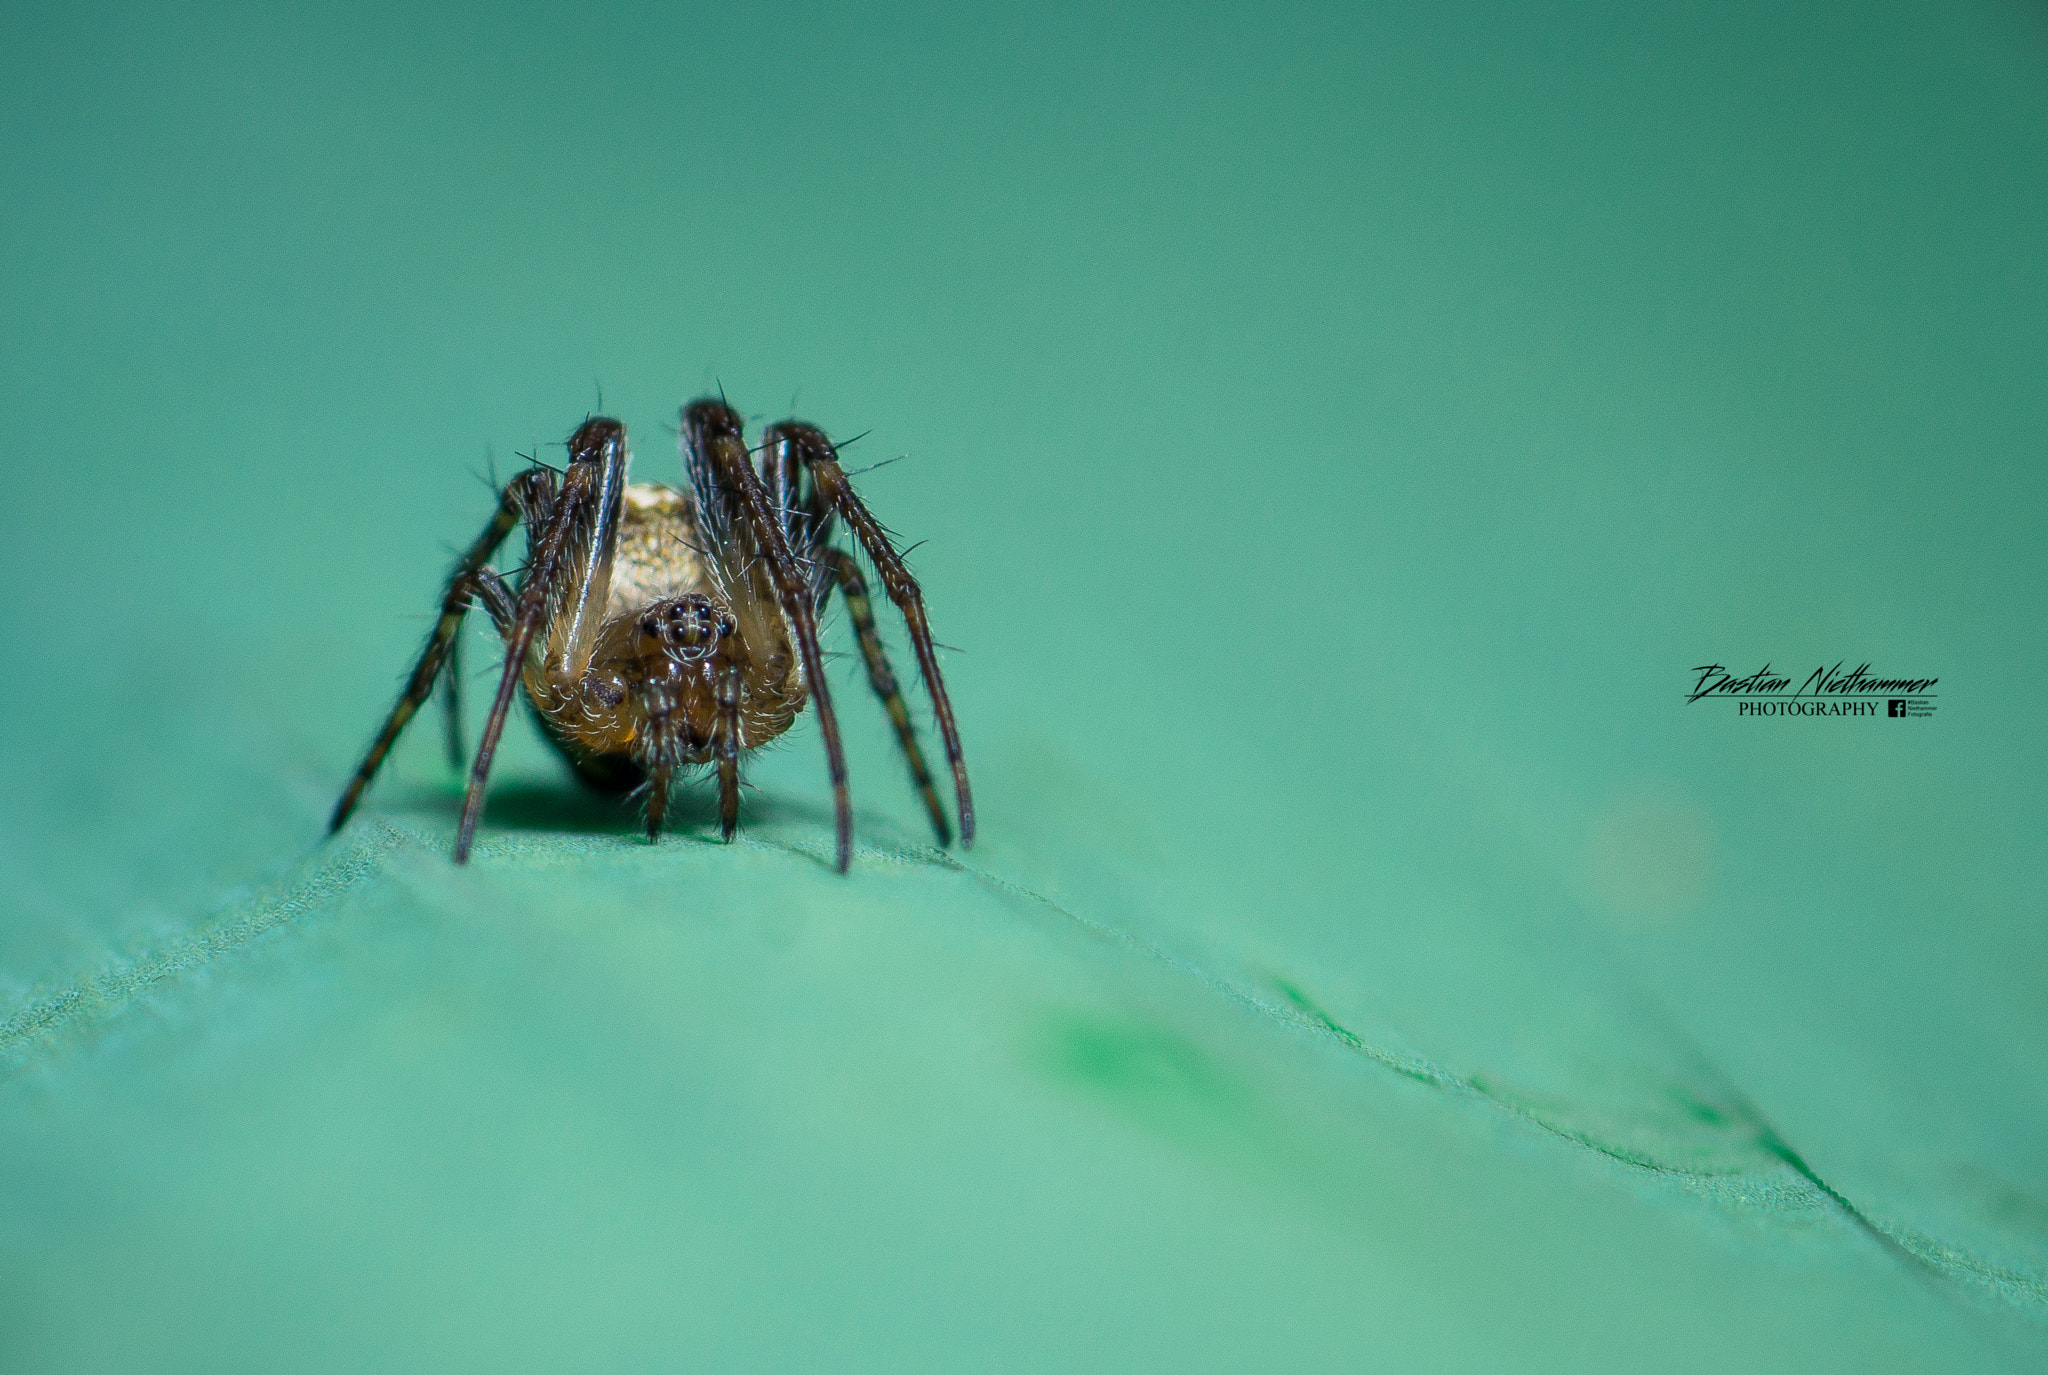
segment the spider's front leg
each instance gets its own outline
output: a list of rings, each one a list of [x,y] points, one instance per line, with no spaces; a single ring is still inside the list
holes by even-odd
[[[454,862],[466,862],[481,815],[487,780],[509,709],[538,629],[547,620],[546,665],[549,676],[579,681],[588,668],[606,598],[616,550],[629,461],[625,429],[618,421],[599,417],[585,422],[569,440],[570,460],[545,518],[537,530],[530,526],[528,566],[505,638],[507,657],[475,758],[454,845]]]
[[[553,501],[553,473],[538,467],[520,475],[504,487],[495,516],[450,574],[438,619],[399,698],[330,816],[330,834],[341,829],[404,727],[432,693],[435,681],[455,656],[456,637],[473,597],[482,596],[495,615],[504,588],[485,564],[520,521],[544,518]]]
[[[814,590],[807,571],[791,550],[778,509],[756,470],[745,444],[740,416],[721,400],[704,399],[689,404],[682,413],[682,441],[690,470],[710,478],[709,489],[724,508],[709,513],[715,528],[741,525],[762,558],[799,654],[808,691],[814,703],[834,794],[837,868],[843,873],[850,868],[852,845],[852,814],[843,746],[827,680],[813,612]]]

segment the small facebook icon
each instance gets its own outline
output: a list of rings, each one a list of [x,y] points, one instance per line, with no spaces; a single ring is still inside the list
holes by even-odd
[[[1906,699],[1888,699],[1888,717],[1902,717],[1906,715]]]

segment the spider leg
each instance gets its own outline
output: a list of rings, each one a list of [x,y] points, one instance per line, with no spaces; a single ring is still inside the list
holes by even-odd
[[[672,774],[671,768],[664,766],[654,770],[650,777],[645,819],[648,838],[651,843],[657,840],[663,824]]]
[[[449,639],[445,666],[440,677],[447,748],[451,765],[459,770],[463,765],[465,752],[462,742],[461,706],[461,686],[463,675],[461,663],[462,635],[458,632]],[[472,571],[471,578],[475,599],[483,604],[501,636],[506,633],[514,613],[514,597],[501,578],[491,567],[483,566]]]
[[[725,402],[706,398],[689,404],[682,413],[683,440],[692,474],[704,471],[716,477],[721,491],[737,499],[737,511],[772,576],[783,612],[796,641],[808,689],[815,702],[834,793],[837,867],[844,873],[851,867],[852,816],[843,747],[832,705],[813,613],[814,592],[805,570],[792,552],[776,508],[753,465],[745,445],[741,418]]]
[[[484,607],[501,637],[508,633],[516,611],[516,596],[494,569],[486,566],[475,570],[474,580],[477,599]]]
[[[444,670],[440,675],[441,697],[445,730],[445,741],[450,766],[458,770],[462,767],[465,753],[462,736],[461,699],[462,657],[461,653],[462,637],[459,626],[449,639]]]
[[[800,499],[801,469],[790,461],[787,453],[777,446],[764,445],[755,455],[762,482],[792,552],[800,559],[808,559],[814,551],[814,541],[810,533],[811,513]]]
[[[536,535],[530,535],[528,566],[507,633],[504,669],[475,756],[454,848],[455,863],[466,862],[482,812],[486,782],[511,704],[537,630],[545,619],[573,618],[571,644],[588,609],[591,566],[610,568],[618,535],[617,506],[622,495],[628,457],[624,427],[614,420],[598,418],[587,421],[569,440],[571,460]]]
[[[857,634],[873,690],[887,709],[915,785],[923,798],[941,846],[949,845],[952,835],[947,816],[922,753],[916,732],[874,621],[866,584],[854,557],[842,549],[828,548],[821,555],[844,599]]]
[[[822,432],[809,425],[786,421],[770,428],[767,440],[771,446],[789,445],[806,466],[817,498],[828,503],[851,529],[874,564],[888,594],[904,618],[932,704],[955,785],[961,844],[971,845],[975,831],[972,798],[955,718],[944,686],[919,586],[890,542],[889,537],[853,491],[836,459],[836,450]]]
[[[719,785],[722,838],[730,843],[737,827],[739,792],[738,758],[741,749],[740,688],[740,669],[734,664],[722,671],[717,684],[718,724],[717,729],[717,772]]]
[[[452,571],[443,598],[441,613],[400,697],[331,815],[329,832],[338,831],[358,804],[360,797],[405,726],[431,694],[436,680],[452,653],[462,619],[485,580],[498,582],[483,566],[520,520],[548,500],[545,488],[552,478],[545,470],[532,470],[506,484],[495,516]],[[451,747],[456,741],[456,728],[451,720]]]

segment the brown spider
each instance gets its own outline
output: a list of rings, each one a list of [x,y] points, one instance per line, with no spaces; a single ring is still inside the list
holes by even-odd
[[[570,437],[566,470],[536,464],[504,486],[495,518],[452,570],[437,623],[401,696],[334,810],[329,832],[340,829],[399,734],[445,673],[449,752],[460,768],[458,630],[473,599],[484,604],[506,646],[505,665],[471,771],[453,859],[465,863],[482,810],[486,782],[516,685],[522,684],[547,736],[584,780],[609,792],[645,786],[647,834],[659,835],[672,781],[686,767],[716,764],[723,834],[729,841],[737,824],[740,756],[785,732],[808,699],[815,700],[834,792],[838,869],[850,865],[852,822],[843,751],[821,655],[815,618],[836,585],[846,600],[874,690],[884,703],[942,846],[951,840],[950,827],[873,619],[864,578],[850,553],[830,543],[836,519],[850,527],[906,621],[953,774],[962,844],[974,838],[973,800],[919,588],[885,533],[850,487],[833,445],[818,428],[788,420],[769,428],[759,451],[749,452],[740,416],[721,399],[706,398],[684,408],[680,438],[691,489],[629,483],[626,429],[612,418],[589,419]],[[522,520],[527,530],[527,567],[511,585],[486,562]]]

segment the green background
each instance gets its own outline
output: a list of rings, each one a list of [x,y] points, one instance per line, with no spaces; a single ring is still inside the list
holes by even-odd
[[[0,22],[0,396],[9,419],[0,552],[9,692],[0,765],[0,1364],[10,1370],[2035,1370],[2048,1354],[2048,937],[2043,923],[2048,22],[2033,5],[1388,5],[1384,7],[357,7],[323,18],[265,8],[9,6]],[[721,847],[704,789],[652,849],[515,723],[473,865],[446,862],[459,796],[430,726],[409,737],[350,829],[323,842],[323,817],[410,661],[450,555],[486,518],[485,486],[600,407],[633,427],[641,478],[675,480],[674,407],[718,385],[758,422],[794,411],[861,441],[848,463],[911,455],[860,482],[925,579],[983,810],[974,851],[934,851],[878,710],[840,658],[861,845],[850,877],[829,871],[829,795],[809,722],[754,764],[743,839]],[[1839,661],[1942,679],[1932,720],[1760,721],[1682,698],[1697,663],[1807,671]]]

